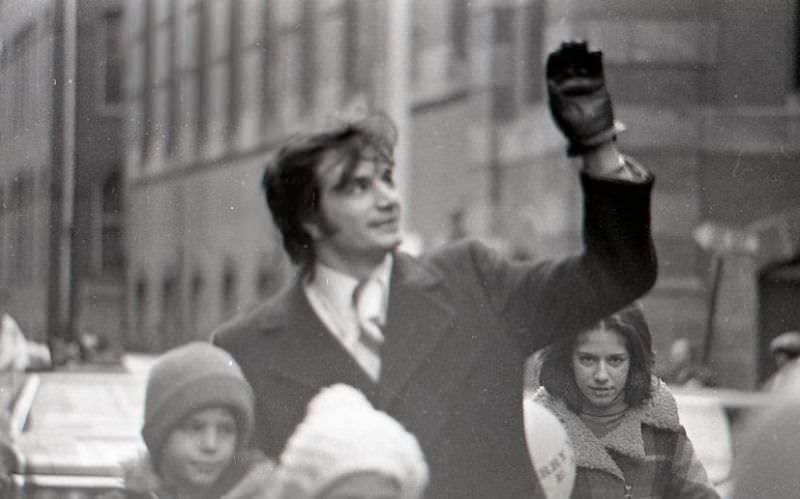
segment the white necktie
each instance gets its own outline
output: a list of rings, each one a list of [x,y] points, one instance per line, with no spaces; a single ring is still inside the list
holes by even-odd
[[[375,380],[379,377],[380,369],[380,352],[384,339],[382,329],[383,285],[375,279],[369,279],[358,284],[353,295],[353,304],[359,327],[358,343],[361,351],[365,353],[361,358],[365,360],[362,364]]]

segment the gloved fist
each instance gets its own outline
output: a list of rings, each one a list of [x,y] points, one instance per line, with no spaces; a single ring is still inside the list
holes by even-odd
[[[615,126],[614,114],[610,96],[606,88],[601,51],[589,51],[585,41],[562,43],[560,47],[549,55],[546,66],[546,77],[550,111],[557,126],[568,140],[567,152],[569,156],[583,154],[601,145],[614,140],[616,132],[624,129],[621,124]]]

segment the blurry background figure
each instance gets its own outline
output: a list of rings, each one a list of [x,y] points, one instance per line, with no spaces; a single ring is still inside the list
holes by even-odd
[[[666,370],[661,376],[664,381],[671,385],[678,386],[714,386],[713,374],[710,369],[699,364],[697,360],[698,356],[694,347],[688,338],[683,337],[675,340],[672,344],[669,352],[668,363]]]
[[[0,371],[24,371],[29,368],[41,368],[50,366],[50,355],[49,350],[45,345],[27,340],[15,319],[7,313],[3,313],[0,319]]]
[[[752,421],[747,434],[736,454],[738,456],[733,475],[735,479],[733,499],[765,498],[776,499],[796,499],[800,494],[800,437],[800,404],[796,402],[776,407]]]
[[[571,496],[575,479],[575,460],[573,448],[565,429],[553,413],[541,405],[528,398],[523,401],[524,409],[524,418],[526,441],[533,465],[542,488],[547,499],[567,499]]]
[[[307,414],[287,443],[276,472],[276,499],[328,499],[344,497],[351,499],[364,499],[378,497],[385,499],[421,499],[428,480],[428,468],[416,438],[386,413],[375,410],[363,394],[349,385],[339,384],[323,389],[309,402]]]
[[[0,371],[24,371],[28,366],[28,355],[27,342],[17,322],[8,313],[3,313],[0,322]]]
[[[800,393],[800,332],[796,331],[787,331],[775,337],[770,344],[770,351],[778,370],[768,379],[764,386],[765,391],[778,392],[793,392]]]

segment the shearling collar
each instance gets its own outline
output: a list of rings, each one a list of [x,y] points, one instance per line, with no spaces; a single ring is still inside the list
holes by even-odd
[[[642,425],[678,432],[680,428],[676,402],[665,383],[653,376],[653,397],[644,405],[627,411],[618,426],[602,438],[598,438],[583,422],[576,414],[569,410],[564,402],[551,396],[544,387],[540,387],[533,396],[533,400],[551,410],[563,424],[574,448],[577,466],[606,472],[620,479],[624,479],[622,472],[607,450],[636,459],[645,459],[645,452],[642,431]]]
[[[148,494],[154,498],[166,497],[166,495],[163,490],[163,485],[161,480],[153,468],[150,459],[149,454],[145,453],[138,457],[122,464],[122,472],[124,485],[125,489],[142,494]]]

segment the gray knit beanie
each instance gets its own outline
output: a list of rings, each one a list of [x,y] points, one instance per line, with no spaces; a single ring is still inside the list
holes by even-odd
[[[225,351],[209,343],[196,341],[177,347],[163,354],[151,369],[146,389],[144,422],[141,432],[155,468],[158,469],[161,449],[172,429],[184,418],[196,410],[211,406],[225,406],[231,408],[236,418],[238,435],[238,447],[245,447],[253,431],[254,417],[254,397],[252,389],[235,360]]]

